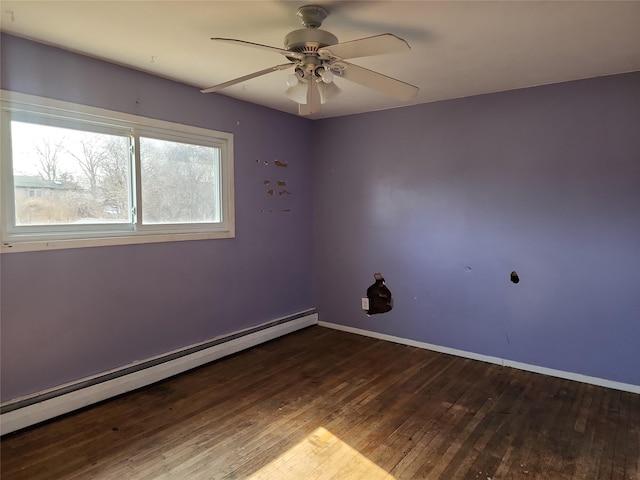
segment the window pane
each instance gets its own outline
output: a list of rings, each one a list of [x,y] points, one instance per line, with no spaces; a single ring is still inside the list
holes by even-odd
[[[143,224],[200,223],[215,223],[220,221],[219,168],[220,152],[218,148],[147,138],[140,138],[141,183]]]
[[[34,225],[52,225],[87,224],[118,222],[131,222],[131,204],[129,191],[129,139],[125,137],[15,121],[11,121],[11,138],[15,202],[15,220],[17,226]]]

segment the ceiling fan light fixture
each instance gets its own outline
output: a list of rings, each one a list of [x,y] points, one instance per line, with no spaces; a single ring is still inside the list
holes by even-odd
[[[290,99],[299,104],[304,104],[307,100],[307,96],[308,84],[300,82],[286,89],[285,94]]]
[[[341,91],[334,81],[336,75],[343,79],[377,91],[402,101],[407,101],[416,96],[419,90],[417,87],[346,61],[347,59],[410,51],[410,46],[405,40],[390,33],[381,34],[340,43],[335,35],[319,28],[329,12],[326,8],[315,5],[306,5],[299,8],[297,13],[305,28],[294,30],[285,35],[284,49],[237,39],[214,37],[213,40],[239,45],[251,46],[283,55],[289,63],[274,66],[201,90],[202,93],[218,92],[222,89],[277,71],[293,68],[295,72],[286,78],[287,89],[284,94],[299,104],[298,114],[303,115],[311,115],[322,112],[322,105]]]
[[[318,74],[324,83],[332,83],[334,79],[334,75],[332,71],[327,67],[325,66],[320,69]]]
[[[331,99],[332,99],[341,92],[340,88],[334,83],[324,83],[320,82],[319,87],[321,104],[325,104]]]
[[[295,87],[299,82],[299,77],[295,74],[291,74],[289,75],[288,75],[286,83],[287,83],[288,87]]]

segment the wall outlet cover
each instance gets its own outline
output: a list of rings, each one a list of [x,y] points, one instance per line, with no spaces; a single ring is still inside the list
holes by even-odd
[[[362,309],[366,311],[369,310],[369,299],[365,297],[365,298],[360,299],[362,300]]]

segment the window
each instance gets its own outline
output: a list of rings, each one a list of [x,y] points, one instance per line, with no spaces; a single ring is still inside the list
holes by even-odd
[[[2,91],[0,213],[2,217],[2,252],[151,242],[234,237],[233,180],[233,134],[219,132],[9,92]]]
[[[219,175],[219,161],[220,153],[218,149],[206,146],[196,145],[161,139],[140,137],[140,151],[142,202],[144,209],[142,213],[142,224],[216,223],[220,221],[220,206],[219,191],[216,180]]]

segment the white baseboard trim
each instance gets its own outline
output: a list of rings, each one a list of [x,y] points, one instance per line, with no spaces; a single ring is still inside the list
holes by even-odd
[[[4,410],[0,417],[0,434],[6,434],[151,384],[240,351],[244,350],[295,331],[318,323],[318,316],[314,309],[259,325],[161,355],[108,372],[19,399],[13,400],[2,405]]]
[[[500,365],[526,371],[585,383],[633,393],[640,394],[640,385],[636,385],[613,381],[605,379],[533,365],[501,358],[474,353],[442,346],[426,343],[366,330],[322,321],[318,321],[319,326],[325,327],[374,338],[438,352]]]

